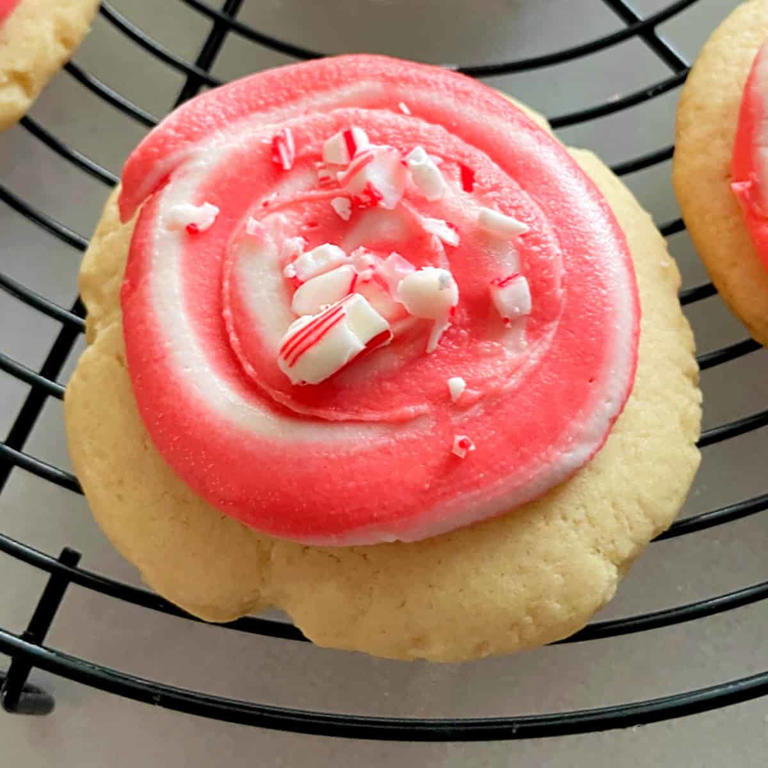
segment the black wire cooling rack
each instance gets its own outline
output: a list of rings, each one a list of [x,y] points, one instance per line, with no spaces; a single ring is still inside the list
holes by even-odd
[[[147,609],[198,621],[155,594],[78,567],[80,553],[66,547],[57,558],[0,533],[0,552],[50,574],[27,629],[20,636],[0,627],[0,652],[11,658],[8,671],[0,674],[0,700],[7,711],[41,715],[53,710],[53,697],[26,681],[34,667],[98,689],[156,705],[209,718],[295,732],[368,739],[430,741],[517,739],[580,733],[644,724],[706,711],[768,694],[768,671],[655,699],[583,710],[509,717],[446,719],[378,717],[301,710],[221,697],[137,677],[42,645],[67,587],[71,583]],[[67,309],[2,273],[0,287],[11,296],[58,322],[60,330],[38,372],[0,352],[0,369],[29,386],[29,391],[0,449],[0,492],[16,467],[77,493],[81,492],[75,476],[24,451],[25,444],[48,398],[62,399],[64,388],[56,379],[84,327],[83,308],[78,299]],[[623,23],[616,31],[580,45],[529,58],[455,68],[471,76],[484,77],[531,70],[572,60],[631,39],[641,40],[671,71],[670,76],[641,89],[577,111],[551,117],[553,128],[579,124],[643,103],[682,85],[690,65],[657,31],[657,26],[684,11],[698,0],[679,0],[643,19],[626,0],[601,0]],[[174,107],[196,94],[202,87],[220,84],[210,71],[228,35],[235,35],[298,60],[319,57],[319,53],[271,37],[237,20],[242,0],[226,0],[220,10],[201,0],[178,0],[208,18],[212,27],[194,63],[178,57],[104,1],[99,12],[112,26],[156,58],[185,76]],[[593,622],[564,643],[597,640],[664,627],[713,615],[768,598],[768,580],[741,589],[672,608],[613,620]],[[767,493],[680,520],[658,538],[667,539],[718,526],[768,509]],[[29,116],[21,121],[27,131],[85,173],[112,187],[118,180],[111,172],[66,144]],[[88,240],[0,185],[0,201],[76,250],[84,251]],[[150,128],[158,119],[72,62],[65,69],[77,82],[138,123]],[[307,641],[297,628],[282,622],[247,616],[221,628],[294,641]],[[768,409],[705,431],[698,445],[704,447],[768,425]],[[714,367],[759,349],[754,341],[747,339],[699,356],[701,369]],[[620,176],[670,159],[673,148],[668,146],[613,166]],[[714,295],[716,289],[708,283],[681,291],[682,304],[690,304]],[[660,226],[665,237],[682,231],[685,226],[679,218]]]

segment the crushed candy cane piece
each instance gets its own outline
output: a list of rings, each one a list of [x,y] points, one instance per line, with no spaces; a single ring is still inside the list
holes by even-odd
[[[433,353],[437,347],[443,334],[447,331],[451,324],[447,317],[435,320],[432,327],[425,350],[427,354]]]
[[[466,381],[461,377],[455,376],[447,379],[447,385],[452,403],[456,403],[466,388]]]
[[[386,285],[391,294],[396,295],[399,284],[407,275],[415,271],[415,267],[406,259],[396,252],[391,252],[385,259],[376,266],[376,274]]]
[[[336,182],[336,177],[334,172],[332,172],[324,162],[319,161],[315,163],[315,167],[318,177],[318,182],[321,187],[327,187],[334,186]]]
[[[358,275],[355,269],[350,265],[343,265],[307,280],[294,292],[291,307],[294,313],[298,315],[312,315],[317,313],[325,306],[336,303],[354,290]]]
[[[409,108],[406,103],[402,101],[398,103],[398,109],[403,113],[407,115],[411,115],[412,114],[410,109]]]
[[[325,243],[299,255],[292,264],[296,276],[300,282],[304,282],[317,275],[321,274],[350,261],[350,257],[339,247],[329,243]]]
[[[469,452],[476,450],[476,446],[468,436],[458,434],[454,436],[451,453],[462,459],[466,457]]]
[[[333,135],[323,145],[323,160],[327,163],[339,165],[346,165],[358,154],[368,148],[370,144],[367,134],[361,128],[353,127],[344,130]]]
[[[336,213],[342,220],[347,221],[351,218],[352,204],[348,197],[336,197],[331,200],[330,205]]]
[[[290,128],[283,128],[272,138],[272,158],[273,162],[281,166],[285,170],[291,170],[295,159],[295,147],[293,135]]]
[[[449,223],[441,219],[426,217],[422,217],[421,222],[423,229],[429,233],[435,235],[439,240],[448,245],[457,246],[460,241],[459,234],[456,228]]]
[[[377,260],[374,254],[368,249],[362,246],[360,246],[351,252],[350,257],[353,265],[359,273],[372,269],[376,265]]]
[[[491,299],[500,316],[508,322],[531,313],[531,296],[528,281],[524,276],[518,273],[514,273],[504,278],[492,281],[490,287]]]
[[[278,359],[278,367],[295,385],[316,384],[328,378],[346,365],[365,349],[372,349],[390,342],[393,335],[388,323],[370,305],[362,295],[352,294],[315,315],[301,317],[290,325],[282,339]]]
[[[505,238],[511,238],[529,231],[529,227],[525,224],[512,217],[495,210],[488,208],[481,208],[478,215],[478,226],[482,229],[497,236]]]
[[[375,310],[391,324],[404,319],[409,316],[404,306],[394,298],[384,285],[375,277],[372,270],[368,270],[364,273],[360,274],[354,288],[355,292],[363,296]]]
[[[458,305],[459,295],[458,287],[451,273],[446,269],[434,267],[425,267],[407,274],[399,283],[397,289],[397,297],[404,305],[410,314],[416,317],[436,320],[446,318],[454,306]]]
[[[414,184],[429,201],[440,199],[446,193],[447,185],[440,170],[434,162],[422,147],[416,146],[405,158],[413,180]]]
[[[394,209],[403,196],[407,179],[407,169],[404,165],[396,149],[389,147],[378,147],[369,152],[365,152],[354,160],[346,173],[340,174],[339,182],[353,199],[353,204],[360,208],[378,204],[387,209]]]
[[[168,212],[166,219],[166,223],[169,229],[185,229],[192,234],[205,231],[211,227],[217,218],[220,208],[210,203],[206,202],[199,206],[187,203],[182,203],[172,206]]]

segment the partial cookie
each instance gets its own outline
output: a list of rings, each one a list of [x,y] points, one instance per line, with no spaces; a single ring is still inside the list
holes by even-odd
[[[673,174],[674,186],[686,225],[712,280],[726,304],[745,324],[754,338],[763,345],[768,344],[768,272],[756,252],[746,228],[740,206],[730,187],[732,158],[742,93],[756,53],[768,36],[768,1],[752,0],[738,7],[709,38],[688,77],[678,106]]]
[[[10,15],[0,26],[0,130],[7,128],[23,117],[44,87],[76,50],[87,33],[98,6],[98,0],[21,0]]]
[[[572,153],[605,195],[628,239],[635,264],[643,313],[638,368],[631,397],[601,451],[575,476],[541,498],[498,518],[416,543],[334,548],[304,546],[258,534],[206,504],[172,473],[154,447],[139,416],[125,364],[119,293],[133,225],[120,225],[113,195],[81,267],[81,292],[88,309],[88,346],[68,387],[65,404],[72,461],[97,520],[116,547],[141,570],[144,580],[155,590],[192,613],[212,621],[225,621],[272,606],[286,610],[306,635],[319,645],[362,651],[390,658],[456,661],[531,648],[572,634],[612,597],[622,576],[647,543],[670,524],[683,502],[699,462],[700,393],[691,332],[678,304],[679,273],[652,221],[617,178],[593,155],[577,150]]]

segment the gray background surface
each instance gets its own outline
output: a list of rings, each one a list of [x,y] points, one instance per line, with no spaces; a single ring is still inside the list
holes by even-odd
[[[506,715],[583,708],[664,695],[764,671],[768,663],[766,606],[760,603],[703,620],[633,636],[548,648],[514,657],[450,666],[393,662],[246,635],[163,616],[71,586],[49,637],[49,645],[140,675],[219,694],[296,707],[399,716],[458,716]],[[407,766],[763,766],[768,745],[768,700],[758,700],[711,713],[630,730],[555,739],[489,744],[386,744],[285,734],[207,721],[135,703],[37,672],[31,678],[56,693],[57,711],[47,718],[0,715],[0,765],[76,768],[147,766],[334,766],[338,765]],[[373,50],[440,63],[478,63],[534,55],[589,40],[621,27],[621,21],[598,0],[245,0],[241,19],[280,38],[328,52]],[[766,579],[767,517],[758,516],[650,546],[601,618],[633,614],[689,602]],[[82,498],[16,469],[0,499],[0,530],[50,553],[69,543],[84,553],[82,566],[137,584],[136,572],[115,554],[93,522]],[[569,64],[487,80],[551,116],[633,91],[670,75],[669,69],[635,38]],[[18,126],[0,137],[0,178],[13,192],[86,236],[98,218],[107,189],[66,162]],[[35,106],[31,115],[58,137],[115,172],[145,130],[61,72]],[[183,76],[155,59],[101,17],[74,60],[118,91],[157,116],[166,113],[183,83]],[[3,204],[0,208],[0,269],[65,306],[75,297],[79,254]],[[671,143],[677,90],[645,104],[559,133],[566,142],[591,148],[615,163]],[[683,516],[765,492],[765,429],[705,449],[702,466]],[[763,350],[702,373],[706,428],[763,409],[768,401],[768,358]],[[177,55],[195,58],[210,22],[176,0],[116,0],[115,7]],[[0,292],[0,349],[32,368],[38,369],[58,328],[55,322]],[[44,582],[42,573],[0,555],[0,626],[21,632]],[[709,32],[736,3],[731,0],[701,0],[659,28],[685,56],[693,58]],[[745,338],[745,332],[714,296],[687,309],[702,352]],[[49,400],[25,448],[30,454],[69,469],[60,402]],[[625,178],[660,224],[678,215],[665,162]],[[218,77],[229,78],[288,60],[232,35],[213,69]],[[0,373],[0,431],[7,431],[29,388]],[[704,273],[684,232],[669,239],[688,286],[704,281]],[[646,15],[665,5],[665,0],[636,0],[637,10]],[[81,347],[79,343],[60,379],[65,382]]]

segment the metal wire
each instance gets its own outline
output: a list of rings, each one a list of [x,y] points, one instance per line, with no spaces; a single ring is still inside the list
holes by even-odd
[[[506,718],[460,719],[400,719],[303,711],[223,698],[132,676],[40,645],[41,640],[0,630],[0,651],[27,665],[34,666],[109,692],[198,715],[277,729],[344,737],[436,741],[534,738],[636,725],[700,712],[768,694],[768,672],[662,698],[579,711]],[[23,447],[48,397],[61,399],[65,388],[55,379],[84,326],[82,305],[76,300],[68,310],[4,274],[0,276],[0,288],[15,299],[59,322],[62,326],[39,372],[1,353],[0,369],[31,388],[0,450],[0,492],[14,466],[75,492],[82,492],[75,476],[25,452]],[[643,19],[626,0],[602,0],[625,26],[610,34],[570,48],[520,60],[453,68],[475,76],[495,76],[563,63],[632,39],[642,40],[674,74],[647,87],[583,109],[550,118],[553,127],[560,128],[600,118],[633,107],[672,91],[683,83],[689,63],[657,32],[659,25],[692,5],[696,0],[677,1]],[[241,0],[228,0],[220,11],[202,0],[180,0],[214,22],[196,62],[188,62],[168,50],[105,1],[100,12],[109,23],[157,59],[186,76],[176,104],[194,95],[200,88],[220,82],[210,71],[227,34],[233,33],[262,46],[299,59],[316,58],[320,53],[279,40],[237,20],[236,16]],[[50,574],[50,592],[60,592],[69,583],[139,606],[187,620],[200,621],[155,594],[78,567],[69,550],[58,559],[0,533],[0,552]],[[562,643],[594,641],[696,620],[767,599],[768,581],[699,601],[608,621],[594,622]],[[714,509],[675,522],[657,541],[688,535],[768,510],[768,493]],[[24,118],[22,126],[64,160],[110,187],[118,181],[115,174],[65,143],[33,119]],[[75,249],[84,250],[88,240],[2,186],[0,200],[29,221]],[[148,128],[159,120],[72,62],[65,68],[73,78],[101,100]],[[307,641],[299,630],[288,623],[247,616],[221,627],[284,640]],[[768,409],[704,431],[699,444],[704,447],[768,426]],[[747,339],[697,356],[702,370],[721,365],[760,349],[753,340]],[[614,172],[627,175],[669,160],[673,149],[669,146],[614,165]],[[716,296],[716,289],[709,283],[681,290],[681,302],[686,305]],[[660,226],[665,237],[686,229],[678,218]]]

